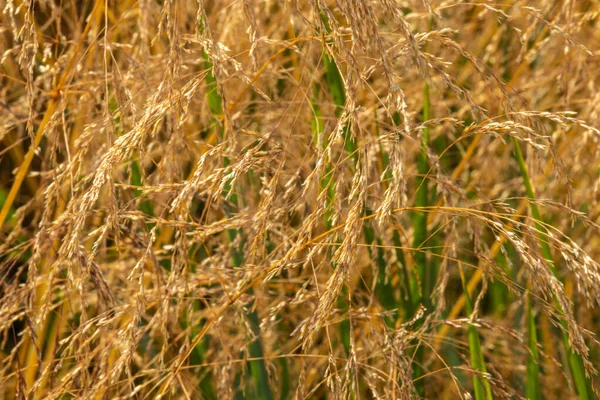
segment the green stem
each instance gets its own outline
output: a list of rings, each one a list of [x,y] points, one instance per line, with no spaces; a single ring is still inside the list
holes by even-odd
[[[335,116],[340,117],[343,111],[346,100],[346,95],[345,86],[339,69],[332,56],[323,51],[323,56],[325,71],[325,77],[329,91],[335,103]],[[333,170],[329,164],[326,168],[326,176],[321,183],[321,188],[328,191],[327,204],[328,211],[325,213],[326,225],[331,230],[331,217],[332,211],[330,210],[336,196],[335,189],[332,181],[333,177]],[[340,323],[340,337],[346,354],[350,355],[351,326],[349,319],[343,319]],[[351,154],[354,161],[358,163],[358,155],[356,151],[356,143],[351,140],[350,135],[350,128],[347,124],[343,129],[344,133],[344,148],[348,154]],[[337,300],[337,306],[343,312],[349,311],[348,296],[348,288],[344,286],[340,295]],[[331,31],[328,22],[325,16],[322,13],[321,18],[323,19],[328,35]],[[323,133],[321,132],[314,132],[315,136]],[[324,149],[327,147],[327,143],[323,143]],[[319,122],[316,127],[323,126]],[[313,101],[313,106],[317,102]],[[319,111],[317,107],[314,111]]]
[[[248,351],[250,358],[249,365],[255,388],[255,398],[263,400],[273,400],[274,398],[269,382],[267,369],[265,364],[263,347],[260,338],[260,322],[258,314],[253,308],[254,300],[248,305],[251,310],[246,316],[248,322],[252,331],[249,338]],[[223,116],[223,104],[222,99],[218,92],[216,79],[212,71],[213,66],[205,50],[203,49],[204,64],[206,71],[205,79],[207,86],[207,98],[209,107],[213,117],[220,139],[223,139],[223,129],[218,125]],[[240,268],[244,263],[243,240],[237,248],[232,248],[232,260],[235,268]],[[238,205],[238,200],[236,191],[231,186],[231,182],[226,183],[224,193],[230,193],[231,204]],[[242,230],[227,230],[227,236],[232,246],[237,236],[242,234]],[[229,166],[230,160],[225,157],[224,162],[225,167]],[[250,289],[247,294],[252,295],[252,291]],[[201,30],[204,26],[201,22]]]
[[[416,294],[421,304],[426,308],[426,312],[431,312],[431,292],[433,285],[433,275],[431,270],[427,263],[427,256],[422,247],[428,239],[427,224],[427,213],[423,211],[415,211],[413,218],[413,248],[417,250],[413,253],[413,257],[415,264],[415,269],[421,288],[420,294]],[[427,177],[430,168],[428,158],[428,151],[430,136],[429,126],[424,125],[421,141],[421,149],[417,156],[417,169],[419,177],[417,180],[417,192],[415,198],[415,208],[420,209],[429,206],[429,191]],[[430,119],[430,88],[428,82],[425,82],[423,92],[423,115],[422,122],[425,123]],[[424,359],[423,349],[422,346],[418,346],[413,371],[413,378],[419,378],[423,373],[422,367]],[[421,397],[425,397],[425,388],[423,379],[419,379],[418,383],[416,387],[418,393]],[[430,32],[433,27],[433,18],[430,18],[429,27]],[[423,51],[427,52],[430,44],[426,43]]]
[[[479,336],[477,328],[473,324],[469,323],[468,330],[468,335],[471,363],[474,370],[479,373],[473,375],[473,384],[475,396],[475,400],[491,400],[493,399],[491,387],[488,381],[483,376],[486,372],[485,362],[484,359]],[[464,292],[465,294],[465,309],[469,317],[473,312],[473,308],[467,287],[461,263],[459,263],[459,269]]]
[[[515,152],[515,156],[520,169],[521,174],[526,191],[526,194],[530,201],[530,207],[537,233],[538,240],[543,256],[547,261],[551,270],[556,277],[557,275],[557,270],[547,238],[547,231],[542,222],[541,214],[535,202],[536,197],[519,141],[514,136],[512,139]],[[567,356],[571,372],[579,398],[585,400],[592,399],[593,394],[591,382],[585,373],[584,363],[581,355],[575,353],[569,344],[568,327],[567,321],[563,317],[561,320],[563,345]],[[555,303],[558,309],[564,314],[565,311],[555,297]]]
[[[541,394],[540,390],[539,375],[539,354],[538,347],[537,329],[534,315],[533,314],[529,291],[527,295],[526,305],[527,309],[528,335],[528,342],[529,352],[527,362],[527,369],[526,392],[527,399],[534,400],[540,399]]]

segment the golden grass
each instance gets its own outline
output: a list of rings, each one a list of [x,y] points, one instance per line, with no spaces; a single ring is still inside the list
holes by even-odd
[[[193,399],[418,398],[596,398],[600,289],[600,89],[600,3],[596,0],[553,2],[507,0],[495,2],[389,1],[229,1],[179,0],[31,1],[1,0],[0,29],[0,398],[189,398]]]

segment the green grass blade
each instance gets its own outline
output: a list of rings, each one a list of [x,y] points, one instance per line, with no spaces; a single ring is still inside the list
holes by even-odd
[[[251,310],[246,316],[252,331],[250,341],[248,345],[248,352],[251,359],[249,363],[251,373],[255,388],[255,395],[257,399],[266,400],[273,400],[274,398],[269,382],[268,375],[264,359],[264,353],[260,337],[260,327],[258,314],[255,310]],[[222,99],[218,92],[216,79],[212,70],[213,66],[205,50],[203,50],[204,64],[206,71],[205,80],[207,87],[207,101],[214,120],[218,124],[222,117],[223,113],[223,104]],[[232,248],[232,260],[235,268],[240,268],[244,262],[243,241],[238,248]],[[231,183],[229,182],[225,185],[224,193],[230,193],[230,201],[237,206],[237,195],[235,189],[231,187]],[[242,234],[241,230],[228,230],[227,235],[231,245],[233,245],[234,241],[238,235]],[[218,135],[222,140],[223,132],[220,126],[217,125]],[[229,159],[225,158],[223,163],[226,168],[229,164]],[[248,308],[253,309],[254,302],[251,302]],[[248,294],[252,295],[252,291],[248,291]],[[201,21],[201,29],[203,29],[203,25]]]
[[[336,105],[336,116],[340,116],[346,101],[345,85],[338,67],[333,58],[324,51],[323,57],[326,74],[326,79],[329,91]]]
[[[201,395],[203,399],[214,400],[218,398],[212,382],[210,371],[208,368],[203,366],[204,367],[200,367],[198,388],[199,388]],[[190,356],[190,360],[193,365],[203,365],[205,358],[206,350],[209,344],[209,338],[205,336],[204,340],[200,341],[194,348]],[[199,326],[192,326],[190,336],[192,340],[201,330]],[[182,323],[182,327],[185,329],[190,325]],[[194,308],[198,309],[197,300],[194,304]]]
[[[327,190],[327,208],[324,214],[326,229],[332,229],[332,218],[333,211],[331,206],[334,204],[336,194],[334,185],[332,181],[333,177],[333,170],[331,165],[326,165],[325,174],[320,183],[321,190]],[[319,135],[323,135],[323,130],[324,126],[322,120],[320,109],[317,103],[318,90],[315,85],[314,96],[311,100],[311,104],[313,108],[314,120],[311,126],[314,139],[317,144]],[[340,338],[346,354],[350,355],[350,322],[347,318],[340,322]],[[347,289],[344,285],[341,295],[337,299],[337,307],[344,313],[348,311],[347,293]],[[327,144],[324,142],[322,147],[326,148]],[[336,268],[335,262],[333,267]]]
[[[535,224],[537,231],[538,240],[543,256],[547,261],[551,269],[555,276],[557,275],[555,264],[549,244],[545,235],[546,230],[542,223],[542,218],[538,207],[534,202],[536,198],[534,191],[519,141],[513,137],[512,139],[515,152],[515,156],[520,169],[527,196],[530,200],[530,208]],[[585,373],[584,363],[582,357],[573,351],[569,343],[567,323],[564,318],[561,319],[563,343],[568,360],[571,372],[579,398],[585,400],[593,398],[593,394],[591,382]],[[555,298],[555,302],[560,311],[564,313],[563,308]]]
[[[404,282],[405,291],[406,295],[403,301],[404,305],[403,308],[405,312],[405,319],[407,320],[413,316],[417,308],[418,304],[419,292],[417,280],[409,275],[409,273],[402,249],[402,245],[400,236],[397,230],[394,230],[392,237],[392,241],[396,250],[396,256],[400,264],[402,273],[402,279]]]
[[[400,302],[394,300],[393,304],[390,299],[393,297],[394,288],[391,283],[385,284],[386,280],[391,282],[392,277],[387,275],[387,263],[383,249],[384,248],[378,247],[378,273],[376,291],[382,304],[386,310],[390,310],[394,308],[401,307],[404,320],[412,318],[415,308],[413,289],[418,293],[418,284],[415,279],[410,279],[398,230],[394,229],[392,236],[392,242],[395,251],[399,269],[401,273],[400,282]],[[380,142],[379,149],[381,156],[382,170],[385,171],[385,179],[390,182],[392,178],[392,171],[388,169],[390,158],[389,154],[385,152]],[[365,225],[365,235],[367,239],[367,243],[371,243],[373,239],[369,239],[367,229],[373,230],[369,225]],[[377,138],[379,135],[379,125],[377,119],[377,112],[374,112]],[[400,124],[399,115],[396,113],[397,118],[393,117],[393,122],[396,126]],[[382,246],[383,242],[380,237],[376,238],[378,246]],[[396,320],[401,317],[398,311],[396,314]]]
[[[264,360],[264,354],[262,344],[260,340],[260,324],[258,315],[256,311],[252,311],[247,314],[247,318],[254,336],[253,340],[249,343],[248,348],[249,354],[252,359],[249,363],[252,376],[254,383],[255,393],[256,399],[265,400],[271,400],[275,399],[271,390],[268,378],[268,372]],[[251,302],[250,307],[254,304]]]
[[[209,57],[204,48],[202,51],[204,59],[204,66],[206,71],[205,80],[207,88],[207,99],[210,110],[214,117],[220,118],[223,114],[223,108],[222,99],[218,92],[217,84],[216,79],[212,71],[213,65],[209,58]]]
[[[1,209],[4,205],[6,201],[8,195],[6,191],[0,188],[0,207]],[[14,207],[10,206],[8,209],[6,220],[10,221],[13,217],[15,213]]]
[[[391,282],[391,277],[387,275],[388,266],[383,247],[382,248],[383,243],[380,237],[375,238],[374,230],[370,224],[365,224],[363,229],[367,245],[368,244],[376,244],[377,246],[375,252],[372,247],[368,247],[370,258],[376,260],[377,266],[377,271],[375,291],[379,301],[386,311],[395,310],[398,306],[397,302],[395,298],[394,289]],[[390,317],[385,318],[386,324],[391,327],[394,327],[397,319],[397,312],[396,312]],[[368,210],[367,215],[371,214]]]
[[[417,182],[418,188],[415,199],[415,207],[420,208],[429,206],[429,196],[428,183],[425,177],[430,168],[428,158],[429,128],[426,126],[423,130],[423,134],[421,142],[421,151],[417,157],[417,169],[420,177]],[[426,253],[422,251],[416,251],[413,256],[417,273],[422,286],[421,301],[429,310],[430,307],[430,292],[428,270]],[[413,222],[413,227],[414,231],[413,240],[413,248],[418,249],[424,244],[428,237],[427,228],[427,213],[423,211],[418,211],[414,213]],[[430,119],[429,86],[426,82],[424,87],[423,116],[423,123]]]
[[[528,337],[528,342],[529,352],[527,360],[527,368],[526,393],[527,399],[535,400],[540,399],[541,393],[539,378],[539,354],[538,347],[537,329],[534,315],[533,314],[532,306],[528,292],[526,305],[527,309]]]
[[[477,329],[474,325],[469,324],[468,329],[468,337],[471,363],[473,368],[481,374],[485,374],[486,370],[483,354],[481,347],[479,335]],[[492,400],[493,398],[491,388],[489,382],[480,374],[475,374],[473,377],[473,384],[475,396],[475,400]],[[466,282],[460,261],[459,263],[459,267],[463,289],[465,296],[465,309],[468,315],[473,314],[473,308],[466,284]]]
[[[431,286],[432,276],[430,268],[427,264],[427,256],[425,252],[420,250],[428,238],[427,225],[427,213],[423,211],[416,211],[413,216],[413,248],[417,250],[413,254],[413,258],[415,265],[415,269],[421,289],[418,295],[419,302],[425,307],[427,312],[431,312]],[[417,190],[415,198],[415,207],[420,208],[429,206],[429,193],[428,182],[426,178],[430,168],[428,159],[429,135],[429,127],[425,126],[423,130],[421,141],[421,149],[416,159],[418,176],[417,183]],[[423,111],[422,122],[425,123],[430,119],[430,101],[429,84],[425,82],[423,90]],[[423,346],[418,346],[413,369],[413,379],[419,378],[423,373],[422,367],[424,359]],[[425,383],[423,379],[418,379],[416,386],[417,392],[421,397],[425,397]],[[430,18],[429,31],[433,26],[433,19]],[[428,44],[426,44],[425,51],[428,51]]]

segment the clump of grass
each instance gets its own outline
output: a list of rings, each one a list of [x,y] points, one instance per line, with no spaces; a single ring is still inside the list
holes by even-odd
[[[293,398],[538,398],[563,397],[595,398],[600,352],[592,332],[598,330],[600,295],[600,218],[597,144],[600,134],[597,64],[599,2],[457,3],[409,1],[290,2],[114,1],[62,2],[4,3],[0,23],[0,143],[0,397],[13,398]]]

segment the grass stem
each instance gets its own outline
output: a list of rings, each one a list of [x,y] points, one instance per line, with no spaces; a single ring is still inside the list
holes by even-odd
[[[525,188],[526,194],[530,201],[530,209],[533,217],[539,243],[543,256],[546,260],[550,269],[555,276],[557,275],[556,266],[547,238],[547,231],[542,222],[541,214],[538,207],[535,203],[536,199],[533,187],[519,141],[514,136],[512,139],[516,158],[521,174]],[[593,393],[591,386],[591,382],[586,375],[582,357],[574,352],[569,344],[568,329],[567,322],[563,317],[560,322],[562,327],[563,344],[570,368],[571,373],[580,399],[592,399]],[[556,307],[564,314],[565,311],[559,302],[555,298]],[[533,335],[530,332],[530,341]]]

